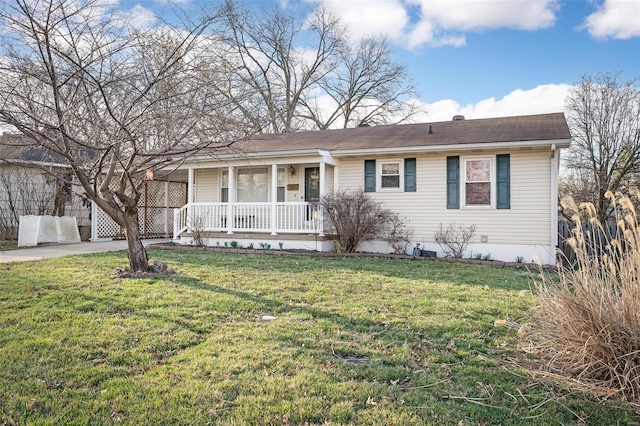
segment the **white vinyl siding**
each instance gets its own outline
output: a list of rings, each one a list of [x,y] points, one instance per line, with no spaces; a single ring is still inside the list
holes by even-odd
[[[440,225],[455,222],[459,224],[475,224],[477,229],[474,242],[480,242],[480,236],[488,236],[488,243],[497,244],[549,245],[551,237],[551,200],[550,193],[551,165],[550,151],[511,151],[511,208],[502,210],[492,209],[467,209],[451,210],[446,208],[446,154],[417,156],[417,192],[378,192],[370,194],[376,199],[382,201],[386,206],[409,220],[415,241],[433,241],[433,235]],[[346,158],[340,160],[340,189],[364,187],[364,158]],[[466,153],[460,157],[468,158],[493,156],[510,152],[501,151],[493,153]]]
[[[206,169],[195,169],[195,181],[194,202],[219,202],[219,169],[208,168]]]

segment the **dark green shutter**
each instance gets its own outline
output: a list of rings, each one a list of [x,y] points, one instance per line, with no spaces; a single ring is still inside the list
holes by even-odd
[[[451,156],[447,158],[447,209],[459,209],[460,187],[459,181],[460,179],[460,160],[458,156]]]
[[[404,161],[404,192],[416,192],[416,158],[406,158]]]
[[[375,192],[376,188],[376,160],[365,160],[365,181],[364,188],[365,192]]]
[[[510,154],[496,155],[497,173],[497,209],[510,209]]]

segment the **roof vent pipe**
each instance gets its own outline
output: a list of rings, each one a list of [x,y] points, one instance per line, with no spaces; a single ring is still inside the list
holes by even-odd
[[[465,120],[465,117],[462,115],[454,115],[452,121],[461,121]]]
[[[429,125],[428,130],[428,134],[433,134],[432,125]]]

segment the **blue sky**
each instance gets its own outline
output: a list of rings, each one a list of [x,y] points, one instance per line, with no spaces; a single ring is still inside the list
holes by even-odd
[[[328,4],[343,20],[353,38],[381,35],[388,38],[398,60],[406,66],[420,94],[419,100],[429,112],[420,121],[448,120],[455,114],[463,114],[470,118],[477,118],[562,111],[568,90],[585,74],[620,71],[622,81],[640,77],[640,0],[345,0],[276,0],[281,7],[311,10],[323,3]],[[121,0],[121,7],[136,7],[159,15],[171,2],[186,8],[208,0]],[[248,1],[253,8],[275,3],[274,1]]]

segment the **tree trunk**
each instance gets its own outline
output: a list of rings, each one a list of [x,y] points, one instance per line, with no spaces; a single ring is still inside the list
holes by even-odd
[[[126,236],[128,248],[128,255],[130,267],[132,271],[141,271],[146,272],[150,270],[147,253],[142,243],[139,225],[137,208],[130,209],[128,208],[124,212]]]

